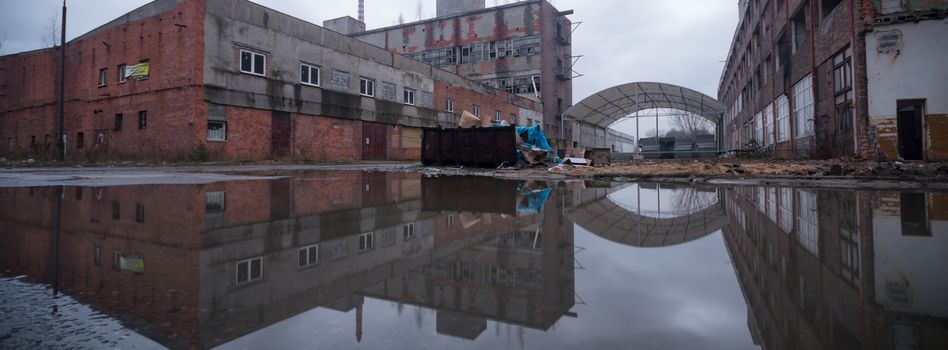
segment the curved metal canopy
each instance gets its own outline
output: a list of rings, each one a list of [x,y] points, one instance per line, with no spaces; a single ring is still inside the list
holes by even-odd
[[[724,113],[724,106],[714,98],[688,88],[670,84],[650,82],[637,82],[617,86],[601,91],[579,102],[567,110],[564,114],[568,118],[601,127],[606,128],[618,121],[639,111],[660,108],[680,110],[694,114],[719,125]]]

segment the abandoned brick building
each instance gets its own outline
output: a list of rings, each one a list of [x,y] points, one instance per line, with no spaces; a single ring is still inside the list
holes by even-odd
[[[572,22],[568,17],[573,11],[561,11],[545,0],[520,1],[493,7],[485,7],[485,0],[437,0],[437,18],[365,31],[365,25],[338,25],[355,22],[350,17],[324,22],[325,27],[344,32],[352,37],[405,56],[462,75],[507,92],[542,102],[542,114],[524,115],[518,123],[524,125],[541,125],[549,137],[571,139],[572,124],[562,121],[562,114],[572,103],[572,28]],[[481,112],[497,119],[508,119],[509,115],[486,110]]]
[[[462,110],[489,111],[504,116],[538,116],[543,109],[540,103],[417,61],[245,0],[157,0],[66,43],[65,127],[67,158],[80,159],[91,157],[185,160],[204,144],[211,159],[228,160],[292,159],[322,161],[419,159],[421,146],[420,127],[454,126]],[[55,151],[58,49],[47,49],[0,56],[0,152],[7,154],[50,154]]]
[[[870,159],[948,161],[948,140],[939,136],[948,131],[948,67],[941,63],[948,55],[948,19],[948,0],[740,0],[740,20],[719,86],[718,99],[726,105],[726,133],[731,149],[762,147],[776,157],[813,157],[822,158],[857,155]]]

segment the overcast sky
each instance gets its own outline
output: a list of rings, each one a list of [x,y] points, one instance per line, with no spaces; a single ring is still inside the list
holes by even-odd
[[[570,18],[575,22],[582,22],[574,34],[574,55],[583,55],[574,69],[584,77],[574,79],[574,103],[602,89],[629,82],[652,81],[682,85],[715,97],[720,75],[738,18],[737,0],[550,0],[559,10],[576,10]],[[0,0],[0,38],[3,42],[0,55],[41,48],[44,29],[50,18],[61,10],[61,2],[54,0]],[[68,37],[73,38],[149,2],[145,0],[69,0]],[[358,0],[251,0],[257,3],[317,24],[324,20],[349,15],[356,17]],[[419,0],[366,0],[366,18],[369,29],[395,24],[400,12],[409,21],[417,20]],[[420,0],[423,18],[434,17],[435,0]],[[620,130],[634,134],[634,122],[615,126]],[[487,0],[488,7],[511,0]]]

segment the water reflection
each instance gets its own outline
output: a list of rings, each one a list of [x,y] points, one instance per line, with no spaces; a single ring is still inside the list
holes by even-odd
[[[327,348],[417,348],[421,343],[434,347],[613,347],[631,344],[719,348],[756,344],[763,348],[943,348],[946,343],[948,280],[938,268],[948,265],[948,194],[818,191],[783,188],[727,188],[585,182],[554,183],[458,177],[430,178],[404,173],[331,172],[300,175],[266,181],[237,181],[197,185],[0,189],[0,271],[7,276],[26,275],[25,280],[55,286],[73,298],[119,320],[137,332],[169,348],[253,347],[295,348],[303,333]],[[657,314],[683,312],[653,301],[655,292],[679,296],[681,288],[703,292],[674,304],[694,305],[687,320],[661,321]],[[694,270],[707,275],[691,283],[668,259],[698,266],[729,255],[734,272],[726,279],[710,268]],[[715,322],[747,315],[746,327],[706,332]],[[720,300],[742,297],[748,308],[720,307]],[[16,345],[20,335],[0,333],[0,347]],[[661,329],[665,332],[637,333],[616,328]],[[499,342],[503,328],[516,344]],[[592,255],[585,266],[579,258],[587,247]],[[580,293],[597,297],[587,306]],[[680,326],[694,331],[675,335]],[[721,252],[696,252],[694,246]],[[415,327],[403,325],[413,316]],[[606,240],[589,238],[586,231]]]
[[[748,306],[748,325],[756,342],[763,348],[838,349],[880,348],[905,349],[948,349],[948,279],[943,270],[948,264],[948,193],[925,193],[818,191],[783,188],[747,188],[727,189],[729,223],[724,230],[724,237]]]

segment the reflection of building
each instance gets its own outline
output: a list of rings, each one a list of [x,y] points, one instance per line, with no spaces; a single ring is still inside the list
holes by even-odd
[[[519,296],[513,301],[493,299],[493,304],[520,303],[543,309],[535,313],[508,313],[484,311],[475,315],[540,328],[567,312],[572,304],[572,226],[559,222],[558,209],[550,205],[542,214],[509,215],[422,211],[421,180],[418,174],[340,172],[315,174],[271,181],[243,181],[194,186],[170,186],[164,185],[99,188],[67,188],[61,206],[60,254],[54,254],[56,239],[51,233],[57,188],[33,189],[0,189],[5,201],[0,207],[0,267],[40,282],[58,283],[62,290],[102,311],[126,319],[133,328],[169,347],[212,347],[320,306],[338,310],[358,309],[360,320],[363,295],[376,295],[375,288],[408,275],[418,275],[465,254],[463,250],[494,251],[494,257],[473,259],[521,274],[519,261],[528,261],[531,274],[542,274],[543,288],[519,283],[504,286],[496,297]],[[542,227],[541,251],[491,248],[492,243],[534,227]],[[468,309],[432,304],[436,308],[445,308],[444,328],[470,327]],[[446,279],[432,282],[447,287],[465,283]]]
[[[945,194],[871,193],[840,191],[812,191],[783,188],[747,188],[727,189],[727,204],[730,223],[724,230],[725,240],[748,306],[748,325],[756,341],[765,349],[843,349],[872,348],[886,344],[898,348],[914,349],[943,348],[948,344],[948,312],[945,308],[944,293],[948,286],[941,270],[948,262],[948,221]],[[925,213],[926,231],[913,231],[922,224],[911,213]]]

